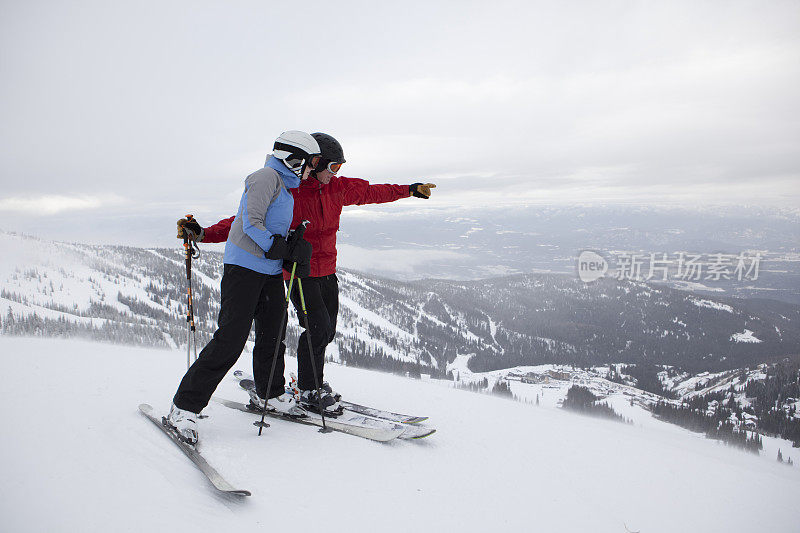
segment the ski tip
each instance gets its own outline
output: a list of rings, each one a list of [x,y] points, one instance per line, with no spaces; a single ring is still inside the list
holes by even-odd
[[[140,404],[139,404],[138,408],[140,412],[147,414],[152,412],[153,410],[152,406],[148,404],[144,403]]]
[[[430,436],[436,433],[436,429],[432,429],[431,431],[425,434],[413,437],[411,438],[414,440],[419,440]]]
[[[403,421],[404,424],[417,424],[425,421],[428,420],[428,416],[417,416],[413,417],[409,417],[408,419],[404,420]]]
[[[230,491],[226,491],[230,494],[238,496],[251,496],[251,492],[247,490],[232,490]]]

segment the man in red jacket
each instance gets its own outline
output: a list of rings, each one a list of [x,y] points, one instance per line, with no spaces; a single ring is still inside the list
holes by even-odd
[[[301,403],[304,407],[315,410],[320,403],[325,411],[332,414],[337,411],[339,397],[324,380],[324,360],[325,348],[334,339],[338,314],[338,279],[336,275],[336,236],[343,206],[393,202],[411,196],[428,199],[435,185],[430,183],[416,183],[409,185],[371,184],[366,180],[336,176],[345,160],[341,145],[334,137],[323,133],[311,134],[320,146],[322,159],[310,176],[316,179],[304,180],[297,189],[292,189],[294,208],[291,228],[296,228],[304,219],[310,222],[303,238],[312,244],[313,251],[308,271],[300,272],[310,329],[302,333],[298,345],[298,385]],[[194,221],[194,227],[184,225],[199,236],[199,240],[212,243],[226,241],[232,221],[233,216],[207,228],[202,228]],[[322,388],[318,399],[311,358],[305,336],[310,334],[314,360]],[[299,293],[295,284],[291,297],[299,317],[302,313]],[[288,280],[289,274],[284,270],[284,279]]]

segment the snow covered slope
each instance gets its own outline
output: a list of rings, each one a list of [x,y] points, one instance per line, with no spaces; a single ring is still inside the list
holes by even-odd
[[[201,425],[202,453],[235,484],[253,492],[246,501],[220,497],[172,443],[137,412],[138,402],[149,402],[159,410],[166,409],[185,367],[185,352],[62,340],[0,337],[0,472],[0,530],[17,532],[62,531],[243,531],[318,530],[334,532],[411,531],[466,531],[626,532],[674,532],[793,531],[800,520],[796,497],[800,488],[799,470],[736,451],[658,421],[632,426],[577,416],[547,405],[535,406],[453,389],[445,382],[416,380],[335,365],[325,370],[336,388],[353,400],[428,416],[439,431],[428,440],[384,445],[341,434],[321,434],[310,428],[277,421],[260,438],[252,424],[254,416],[211,404]],[[226,378],[217,393],[235,399],[245,397],[231,378]],[[245,354],[235,367],[248,370],[250,360]]]
[[[667,379],[667,372],[663,372],[665,385],[676,397],[668,398],[636,387],[631,383],[620,383],[607,379],[610,366],[584,369],[567,365],[544,365],[519,367],[487,372],[472,372],[467,365],[470,356],[459,356],[447,368],[458,378],[457,385],[463,388],[472,386],[486,393],[499,383],[507,384],[512,395],[519,401],[549,407],[560,407],[572,386],[579,386],[587,389],[625,418],[645,427],[663,424],[659,420],[652,418],[651,411],[654,405],[662,401],[679,407],[685,401],[710,392],[725,391],[733,384],[739,389],[749,381],[765,379],[765,365],[750,371],[730,371],[717,374],[703,373],[693,377],[687,373]],[[800,465],[800,448],[795,448],[791,441],[759,428],[763,446],[760,455],[763,459],[774,461],[780,451],[784,459]],[[731,419],[736,428],[752,430],[757,427],[758,417],[745,413],[743,420]],[[751,401],[744,392],[736,392],[735,397],[740,406],[747,406]],[[798,401],[794,398],[788,398],[786,404],[776,408],[787,411]],[[706,415],[711,416],[715,413],[710,410]],[[617,373],[621,365],[615,365]]]

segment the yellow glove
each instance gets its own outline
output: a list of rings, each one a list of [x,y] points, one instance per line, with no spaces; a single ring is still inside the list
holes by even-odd
[[[408,186],[411,195],[415,197],[426,199],[430,198],[431,194],[431,190],[437,186],[431,183],[415,183]]]

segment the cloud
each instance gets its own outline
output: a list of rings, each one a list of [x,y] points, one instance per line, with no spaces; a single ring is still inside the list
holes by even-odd
[[[514,203],[589,201],[744,201],[761,205],[797,204],[800,193],[799,123],[800,41],[797,25],[800,3],[668,2],[642,7],[635,3],[530,3],[421,2],[413,9],[381,3],[314,3],[310,33],[319,30],[319,40],[284,24],[262,32],[263,21],[273,17],[268,3],[247,0],[222,7],[198,7],[185,0],[162,6],[158,17],[134,3],[80,1],[41,9],[35,2],[18,2],[0,22],[0,57],[5,83],[0,84],[0,180],[0,226],[26,232],[46,222],[39,214],[59,213],[62,239],[105,239],[103,221],[127,217],[143,230],[127,238],[158,239],[186,211],[210,221],[234,214],[246,175],[261,167],[276,135],[286,129],[330,132],[342,142],[348,162],[341,173],[379,183],[437,182],[436,194],[424,205],[473,207]],[[336,67],[290,80],[279,70],[257,67],[277,51],[288,50],[297,65],[328,58]],[[119,206],[95,191],[120,194],[127,200]],[[397,202],[404,210],[424,202]]]
[[[0,212],[20,213],[27,215],[35,215],[47,216],[72,211],[83,211],[99,209],[123,203],[124,199],[120,196],[115,194],[107,194],[103,195],[79,195],[75,196],[57,195],[23,196],[0,198]]]

